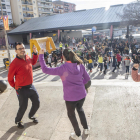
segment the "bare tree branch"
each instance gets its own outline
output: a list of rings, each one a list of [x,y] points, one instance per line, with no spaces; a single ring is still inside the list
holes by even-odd
[[[127,4],[123,10],[123,14],[117,13],[117,17],[118,16],[122,19],[122,23],[124,23],[128,25],[136,25],[140,24],[140,2],[137,2],[133,3]]]

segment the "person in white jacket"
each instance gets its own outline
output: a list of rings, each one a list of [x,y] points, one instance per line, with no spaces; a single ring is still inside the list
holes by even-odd
[[[48,57],[48,63],[50,67],[52,67],[51,64],[51,59],[49,54]]]

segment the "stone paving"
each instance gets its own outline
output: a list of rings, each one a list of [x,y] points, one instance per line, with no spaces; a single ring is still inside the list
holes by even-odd
[[[132,84],[126,84],[122,87],[122,82],[118,82],[118,86],[114,86],[114,82],[111,86],[103,86],[103,81],[100,86],[92,85],[87,96],[86,100],[84,104],[84,108],[88,123],[91,129],[91,132],[89,136],[83,135],[83,140],[140,140],[140,132],[139,134],[140,128],[140,110],[139,112],[140,104],[140,92],[139,83],[128,82]],[[62,87],[59,81],[54,84],[53,82],[48,82],[40,83],[34,83],[39,95],[41,104],[39,109],[36,115],[39,121],[39,124],[35,125],[28,119],[28,113],[32,104],[29,100],[29,105],[27,110],[23,118],[23,122],[25,123],[25,129],[20,130],[16,127],[14,123],[14,119],[18,109],[18,100],[14,89],[8,89],[5,93],[1,94],[0,103],[0,140],[70,140],[69,137],[70,133],[74,131],[73,130],[67,115],[65,104],[63,98],[63,94]],[[83,130],[78,117],[77,112],[76,114],[81,130]]]

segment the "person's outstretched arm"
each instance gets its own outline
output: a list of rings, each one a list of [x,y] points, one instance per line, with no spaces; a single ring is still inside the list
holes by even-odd
[[[35,46],[33,48],[33,58],[31,59],[32,61],[32,65],[35,65],[37,63],[38,57],[37,50]]]
[[[140,82],[140,74],[138,74],[138,72],[139,64],[134,64],[133,66],[131,76],[132,74],[132,79],[136,82]]]
[[[41,67],[41,68],[44,74],[45,73],[51,75],[57,75],[61,76],[62,70],[62,66],[55,68],[48,68],[46,65],[44,58],[44,54],[40,54],[39,56],[39,60]]]

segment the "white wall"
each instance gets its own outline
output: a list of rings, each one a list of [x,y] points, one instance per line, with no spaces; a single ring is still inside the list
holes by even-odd
[[[12,44],[16,42],[23,42],[22,35],[8,35],[8,38],[9,44]]]

